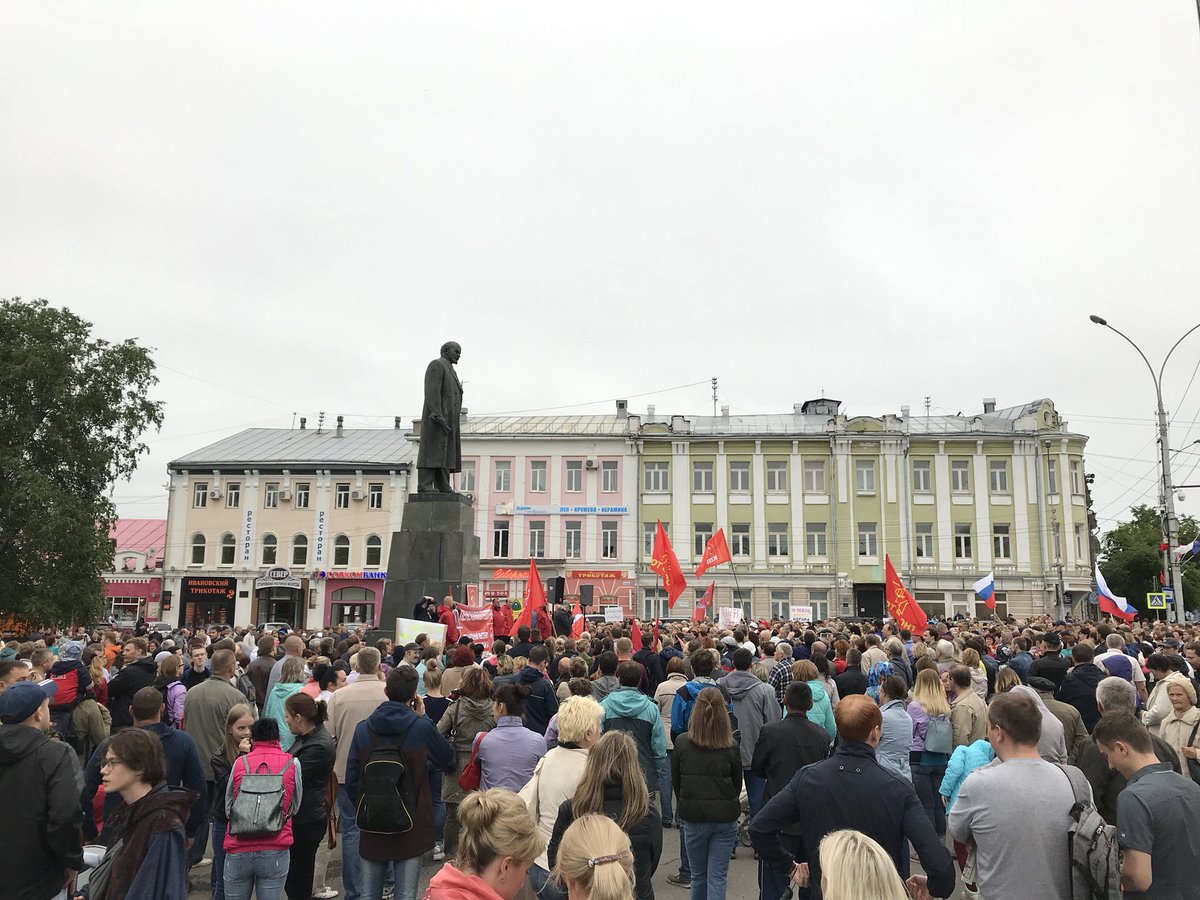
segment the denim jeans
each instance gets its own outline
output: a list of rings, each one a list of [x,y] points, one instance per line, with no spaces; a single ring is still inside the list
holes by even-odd
[[[668,757],[660,761],[658,775],[658,790],[660,797],[661,816],[665,827],[673,822],[673,797],[670,755],[672,751],[668,750]]]
[[[945,811],[939,791],[946,768],[945,764],[931,767],[913,764],[911,768],[914,787],[922,805],[930,819],[939,837],[944,836],[946,832]]]
[[[766,782],[765,778],[756,775],[749,769],[743,769],[743,779],[746,789],[749,808],[749,814],[752,819],[762,807]]]
[[[418,856],[413,858],[380,862],[368,860],[360,860],[359,865],[359,896],[364,900],[382,900],[383,888],[387,875],[392,874],[395,880],[394,900],[417,900],[419,891],[422,857]]]
[[[224,883],[224,866],[226,855],[224,848],[224,840],[228,824],[214,819],[211,825],[212,857],[211,886],[213,900],[225,900]]]
[[[210,814],[206,813],[203,823],[194,836],[193,846],[188,851],[188,864],[189,868],[197,864],[205,855],[208,848]],[[207,811],[215,792],[215,782],[206,782],[205,794],[197,798],[195,802],[200,805]]]
[[[760,891],[760,900],[780,900],[785,897],[790,899],[793,886],[787,873],[781,873],[760,858],[758,880]],[[786,833],[779,834],[781,842],[794,861],[800,850],[800,836]],[[809,888],[800,888],[799,893],[800,900],[806,900],[810,895]]]
[[[434,816],[435,842],[444,844],[444,833],[447,814],[447,807],[441,796],[444,773],[439,770],[434,770],[430,772],[430,785]]]
[[[281,900],[289,867],[289,852],[287,848],[278,850],[227,853],[225,860],[224,887],[226,900],[250,900],[252,893],[257,900]]]
[[[567,894],[559,888],[557,883],[551,878],[549,872],[536,864],[530,867],[528,874],[530,885],[541,900],[567,900]]]
[[[338,788],[337,803],[341,834],[342,879],[345,892],[345,900],[360,900],[361,861],[359,855],[359,834],[355,822],[355,809],[343,785]]]
[[[686,841],[686,822],[678,818],[677,823],[679,834],[679,850],[680,856],[679,877],[686,879],[691,879],[691,870]]]
[[[738,826],[736,820],[731,822],[687,822],[685,832],[689,859],[696,861],[697,865],[691,870],[690,900],[725,900],[730,859],[736,843]]]

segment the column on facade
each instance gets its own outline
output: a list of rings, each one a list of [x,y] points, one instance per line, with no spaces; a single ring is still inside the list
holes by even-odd
[[[949,459],[945,451],[945,441],[939,441],[937,452],[934,458],[933,486],[935,497],[937,524],[937,542],[938,570],[943,571],[952,571],[954,558],[953,541],[953,520],[951,509]]]
[[[991,489],[988,470],[988,461],[984,452],[983,441],[977,441],[973,458],[972,491],[976,512],[976,526],[975,559],[980,572],[985,574],[992,569],[992,555],[990,504]]]

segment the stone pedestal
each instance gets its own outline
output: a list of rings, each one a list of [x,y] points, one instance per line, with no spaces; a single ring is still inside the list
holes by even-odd
[[[425,595],[433,596],[438,603],[450,592],[458,602],[466,602],[464,584],[477,583],[479,579],[480,544],[475,532],[472,499],[462,494],[439,493],[409,494],[400,530],[392,535],[385,588],[376,637],[383,636],[394,638],[395,618],[411,618],[417,601]]]

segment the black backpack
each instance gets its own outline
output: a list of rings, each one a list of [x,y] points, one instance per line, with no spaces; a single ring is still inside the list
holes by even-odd
[[[416,722],[415,718],[392,742],[385,743],[380,735],[368,726],[371,746],[369,759],[362,768],[356,807],[355,823],[359,831],[380,834],[402,834],[412,830],[417,806],[417,793],[409,767],[404,759],[403,742],[408,732]]]

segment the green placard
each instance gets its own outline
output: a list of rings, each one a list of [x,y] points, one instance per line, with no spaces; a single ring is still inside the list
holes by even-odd
[[[1166,597],[1164,593],[1147,593],[1146,597],[1147,609],[1167,609]]]

